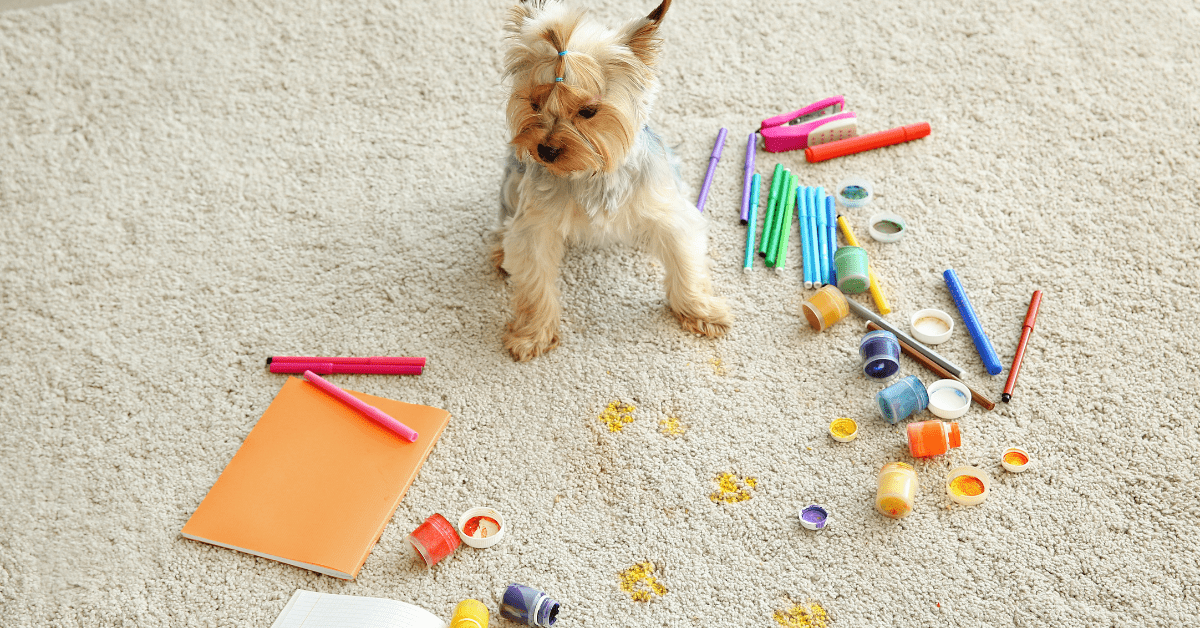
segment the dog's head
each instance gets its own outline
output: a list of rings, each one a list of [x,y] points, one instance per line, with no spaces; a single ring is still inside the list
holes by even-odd
[[[558,0],[523,0],[511,10],[507,26],[506,74],[513,83],[506,110],[510,136],[519,160],[540,163],[557,176],[613,172],[625,161],[641,127],[647,122],[657,82],[655,67],[661,44],[657,29],[672,0],[665,0],[647,16],[633,20],[617,31],[593,21],[586,12]]]

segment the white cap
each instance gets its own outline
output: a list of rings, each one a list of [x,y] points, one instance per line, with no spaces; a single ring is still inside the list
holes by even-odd
[[[841,182],[837,185],[835,199],[840,206],[851,208],[859,208],[868,204],[874,199],[872,182],[862,177],[852,177]]]
[[[805,528],[811,530],[818,530],[827,526],[829,522],[829,515],[827,509],[821,506],[813,504],[801,509],[798,514],[801,525]]]
[[[978,505],[987,499],[990,491],[990,478],[987,473],[975,467],[965,466],[951,470],[947,480],[946,489],[951,499],[955,502],[964,505]],[[978,479],[983,485],[983,491],[976,495],[969,495],[954,491],[954,481],[961,476],[967,476]]]
[[[1009,472],[1017,473],[1021,473],[1027,470],[1031,465],[1032,459],[1026,450],[1016,447],[1010,447],[1003,451],[1001,457],[1001,462],[1004,469]],[[1007,461],[1007,458],[1010,453],[1017,454],[1024,457],[1026,461],[1024,464],[1012,464]]]
[[[901,239],[908,232],[906,221],[901,217],[891,212],[881,212],[870,217],[867,224],[869,233],[873,239],[882,242],[895,242]]]
[[[460,517],[457,528],[459,536],[464,543],[475,548],[488,548],[498,543],[504,536],[507,530],[507,526],[500,512],[490,507],[476,507],[468,510]],[[466,532],[467,524],[478,518],[471,527],[472,535]]]
[[[953,379],[942,379],[929,384],[926,388],[929,401],[928,410],[936,416],[945,419],[957,419],[967,413],[972,400],[972,396],[968,387],[960,381]]]
[[[914,339],[926,344],[935,345],[942,343],[949,339],[954,328],[954,321],[946,312],[936,309],[922,309],[913,314],[910,319],[910,326]]]

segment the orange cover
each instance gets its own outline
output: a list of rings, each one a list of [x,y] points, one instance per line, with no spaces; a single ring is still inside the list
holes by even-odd
[[[289,378],[182,530],[184,537],[273,559],[341,578],[354,579],[412,481],[451,417],[446,410],[394,401],[351,391],[346,391],[418,431],[418,441],[409,443],[302,379]]]

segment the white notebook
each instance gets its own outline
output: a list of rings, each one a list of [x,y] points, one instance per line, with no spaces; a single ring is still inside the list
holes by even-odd
[[[270,628],[446,628],[447,624],[435,615],[415,605],[388,599],[320,593],[298,589]]]

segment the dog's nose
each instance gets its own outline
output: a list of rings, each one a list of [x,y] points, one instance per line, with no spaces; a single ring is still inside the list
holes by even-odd
[[[561,152],[560,148],[554,148],[544,144],[539,144],[537,148],[538,154],[543,161],[549,163],[553,162],[558,157]]]

